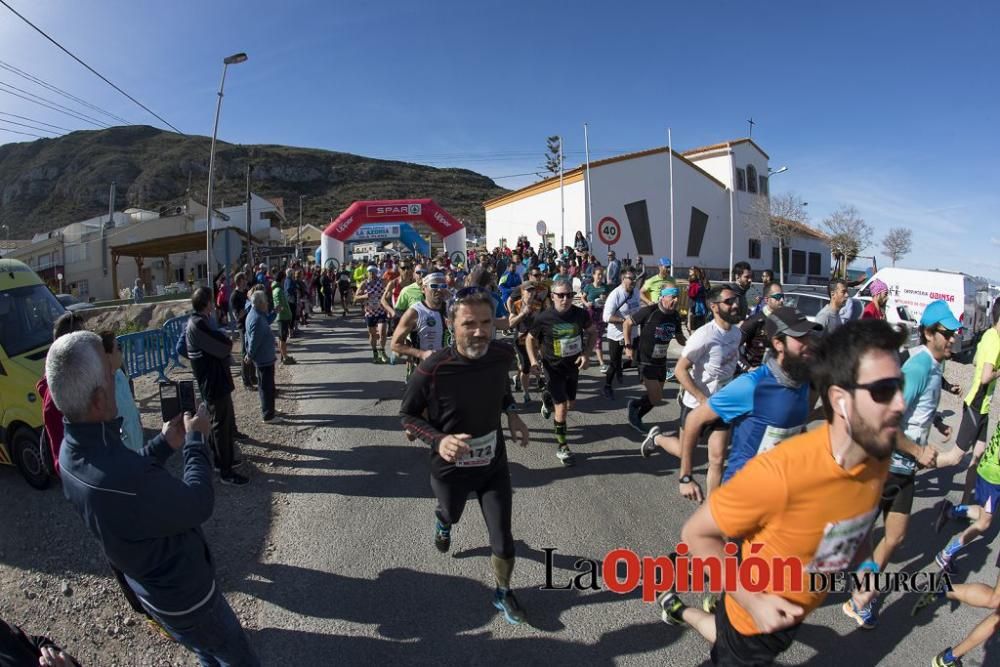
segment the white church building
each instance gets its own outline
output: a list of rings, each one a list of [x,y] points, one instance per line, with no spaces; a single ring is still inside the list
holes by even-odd
[[[621,230],[617,243],[611,247],[620,259],[642,257],[649,267],[661,256],[670,257],[677,277],[686,277],[687,267],[700,266],[712,280],[728,279],[733,262],[749,261],[759,281],[759,271],[770,268],[778,275],[778,243],[754,233],[752,222],[759,217],[761,199],[769,196],[769,157],[752,139],[739,139],[678,153],[662,147],[591,162],[589,171],[583,166],[563,173],[562,188],[558,175],[485,202],[487,246],[514,245],[520,236],[527,236],[535,246],[542,240],[535,228],[543,220],[554,246],[572,245],[577,231],[582,231],[598,258],[605,263],[608,247],[600,238],[599,229]],[[784,248],[785,283],[825,283],[830,275],[831,257],[828,236],[810,226],[796,223],[793,236]],[[671,167],[673,187],[673,235],[671,231]],[[592,224],[588,231],[588,194]]]

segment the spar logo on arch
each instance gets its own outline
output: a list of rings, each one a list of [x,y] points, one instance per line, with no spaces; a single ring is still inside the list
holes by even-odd
[[[412,203],[408,204],[388,205],[370,205],[366,207],[366,214],[368,218],[380,218],[400,216],[418,216],[422,214],[422,205],[418,203]]]

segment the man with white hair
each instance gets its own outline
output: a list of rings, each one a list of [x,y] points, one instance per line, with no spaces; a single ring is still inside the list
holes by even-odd
[[[266,293],[260,289],[252,293],[252,307],[246,318],[246,347],[245,354],[254,365],[257,371],[259,395],[263,422],[271,422],[275,417],[275,367],[276,359],[274,334],[271,328],[272,317],[268,316],[268,302]]]
[[[46,377],[53,399],[65,418],[64,442],[60,452],[63,492],[101,545],[112,565],[123,573],[124,583],[135,593],[144,609],[179,643],[194,651],[203,665],[260,665],[239,622],[217,586],[213,561],[200,526],[211,517],[214,501],[212,470],[205,444],[210,424],[203,404],[195,415],[185,413],[162,425],[161,433],[137,453],[122,445],[115,395],[113,370],[98,335],[80,330],[54,341],[46,360]],[[177,449],[183,449],[184,475],[179,480],[163,468],[166,461]]]

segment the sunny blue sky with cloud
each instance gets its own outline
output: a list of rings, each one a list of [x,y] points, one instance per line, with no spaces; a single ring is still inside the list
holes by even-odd
[[[959,270],[1000,278],[1000,193],[996,185],[1000,91],[998,84],[1000,5],[992,2],[637,2],[387,2],[246,1],[4,0],[184,133],[210,134],[222,57],[245,50],[251,59],[230,70],[219,137],[231,142],[291,144],[474,169],[511,188],[531,183],[542,168],[545,136],[563,134],[569,167],[583,162],[583,122],[589,122],[592,156],[599,157],[666,144],[666,127],[672,127],[675,148],[683,149],[746,136],[748,117],[755,119],[754,138],[770,154],[773,167],[790,167],[772,182],[772,192],[793,191],[806,200],[813,225],[842,204],[854,204],[880,237],[893,225],[913,228],[914,250],[901,265]],[[18,67],[130,121],[164,126],[91,75],[0,5],[0,62]],[[95,127],[2,93],[0,111],[72,129]],[[0,70],[0,81],[57,99],[7,71]],[[0,131],[0,143],[33,139]]]

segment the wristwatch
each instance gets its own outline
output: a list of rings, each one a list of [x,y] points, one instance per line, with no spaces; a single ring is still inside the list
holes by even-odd
[[[682,484],[688,484],[693,482],[694,481],[692,476],[690,475],[684,475],[679,479],[679,483]]]

